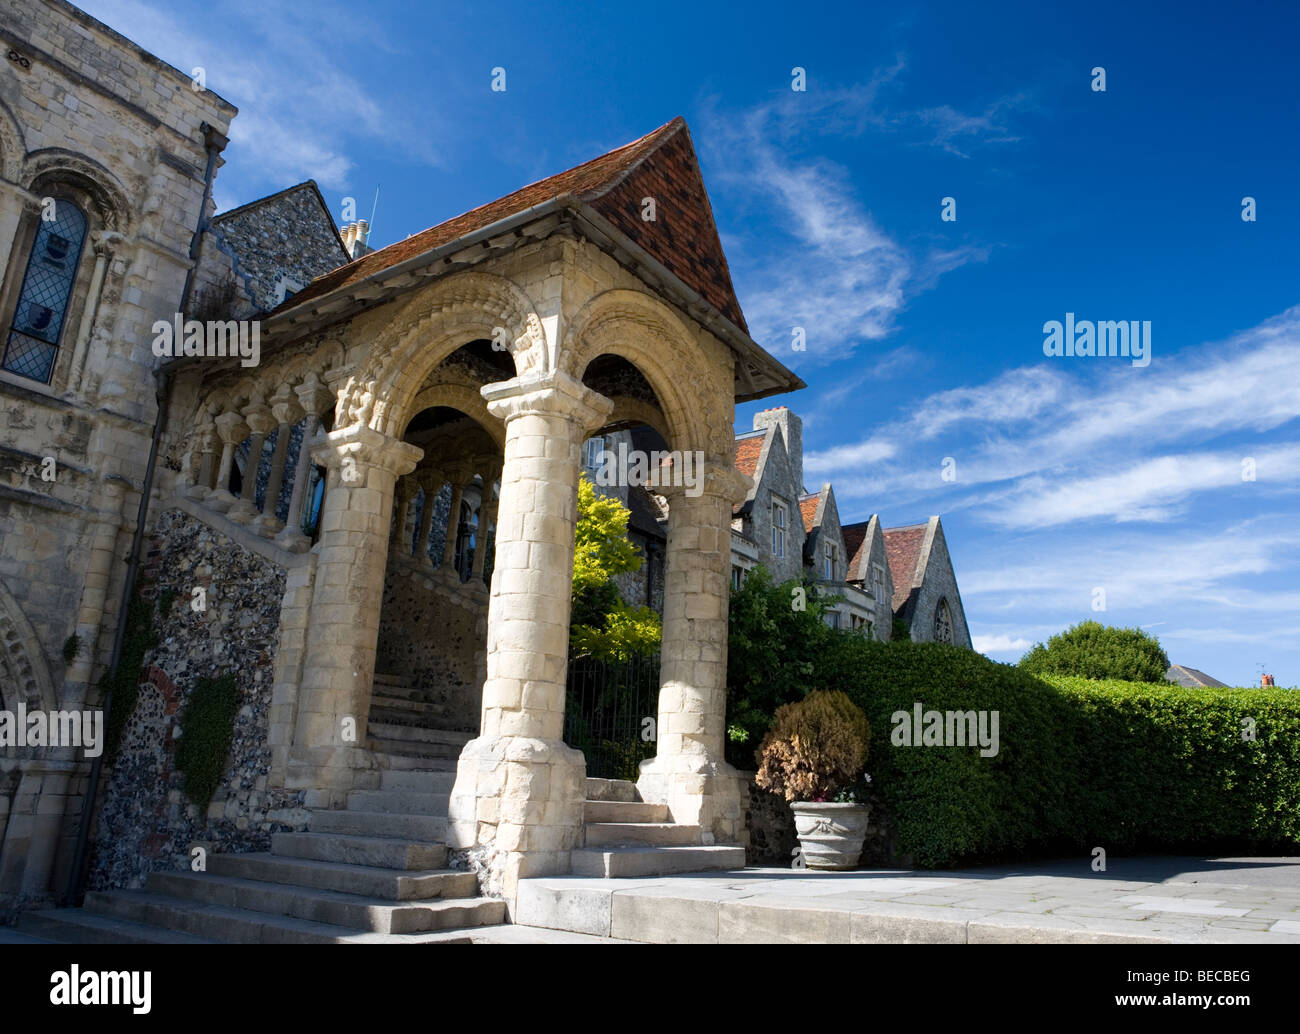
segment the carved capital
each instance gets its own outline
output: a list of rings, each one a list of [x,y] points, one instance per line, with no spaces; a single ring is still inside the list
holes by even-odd
[[[214,422],[219,436],[224,444],[239,445],[249,434],[249,428],[240,414],[235,412],[226,412],[216,417]]]
[[[515,418],[524,415],[559,416],[572,421],[584,430],[598,428],[606,422],[614,407],[614,403],[567,374],[557,370],[538,375],[520,376],[508,381],[485,385],[481,390],[490,412],[508,425]]]
[[[357,469],[378,468],[400,477],[413,471],[423,455],[423,449],[390,437],[363,424],[357,424],[318,437],[311,447],[311,457],[317,462],[327,467],[331,472],[344,468],[346,460],[350,459]]]

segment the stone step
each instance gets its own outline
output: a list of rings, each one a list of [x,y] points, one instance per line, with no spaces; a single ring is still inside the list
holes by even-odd
[[[457,756],[461,748],[473,738],[471,734],[415,725],[378,722],[371,720],[368,725],[368,734],[375,739],[387,740],[413,741],[422,744],[435,744],[456,747]]]
[[[401,838],[429,843],[440,843],[446,835],[447,818],[416,814],[392,814],[347,810],[314,810],[308,819],[308,831],[318,833],[338,833],[376,837]]]
[[[454,768],[442,771],[385,769],[381,775],[380,789],[387,791],[411,791],[434,794],[450,794],[455,782],[456,772]]]
[[[431,933],[403,934],[381,934],[291,917],[215,905],[143,891],[110,891],[87,894],[87,905],[101,915],[186,933],[224,943],[472,943],[468,934],[442,930]]]
[[[205,944],[218,943],[213,940],[178,931],[95,913],[82,908],[63,908],[29,912],[22,915],[18,923],[19,930],[28,931],[53,943],[68,944]]]
[[[366,745],[368,750],[376,753],[413,758],[419,761],[428,761],[435,760],[454,763],[458,760],[462,747],[454,744],[428,743],[409,740],[368,737]],[[387,728],[397,728],[391,725]]]
[[[423,723],[432,728],[439,728],[446,720],[446,711],[433,705],[410,701],[401,702],[372,700],[369,719],[370,723],[397,724]]]
[[[430,757],[401,753],[391,753],[370,747],[375,765],[386,773],[390,771],[445,772],[455,773],[458,757]]]
[[[477,882],[474,873],[448,870],[421,870],[403,871],[384,868],[279,856],[265,853],[247,854],[214,854],[208,860],[208,873],[216,875],[346,893],[396,901],[474,897],[477,893]]]
[[[383,673],[376,671],[373,676],[373,685],[377,686],[392,687],[407,689],[413,687],[413,681],[407,676],[394,673]]]
[[[587,800],[584,804],[584,821],[588,823],[662,823],[670,821],[670,814],[667,804],[650,804],[638,801],[632,802]]]
[[[586,799],[590,801],[615,802],[631,803],[639,801],[640,797],[634,782],[623,780],[605,779],[588,777],[586,781]]]
[[[437,899],[396,902],[362,895],[202,873],[182,872],[150,873],[145,889],[150,892],[234,909],[288,916],[329,925],[380,933],[407,933],[461,928],[503,922],[506,914],[504,901],[484,898]]]
[[[701,843],[701,828],[693,825],[682,825],[665,822],[589,822],[585,824],[586,847],[647,845],[654,846],[676,846],[697,845]]]
[[[383,837],[361,836],[321,833],[286,833],[273,833],[271,854],[279,856],[375,867],[404,871],[437,870],[445,867],[448,853],[445,845]]]
[[[571,854],[573,875],[606,878],[652,877],[680,873],[743,869],[745,865],[744,847],[717,845],[704,846],[650,847],[603,847],[574,850]]]
[[[446,818],[448,811],[449,793],[425,793],[407,790],[363,790],[349,792],[347,799],[348,810],[367,811],[379,813],[429,815]]]

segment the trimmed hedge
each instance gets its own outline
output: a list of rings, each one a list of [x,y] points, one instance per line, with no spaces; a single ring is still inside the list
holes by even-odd
[[[1220,850],[1293,852],[1300,841],[1300,694],[1282,690],[1209,690],[1032,674],[964,649],[935,643],[875,642],[843,634],[823,643],[814,673],[805,685],[791,688],[793,700],[814,689],[841,689],[865,710],[874,732],[870,767],[874,789],[886,809],[897,852],[928,868],[1049,854],[1089,855],[1095,846],[1114,852]],[[978,747],[904,747],[891,743],[894,712],[912,713],[916,701],[928,711],[999,711],[998,755],[981,758]],[[1256,740],[1242,739],[1242,718],[1254,718]]]

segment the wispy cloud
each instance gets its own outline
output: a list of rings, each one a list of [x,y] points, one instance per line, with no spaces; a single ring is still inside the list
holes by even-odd
[[[372,68],[388,48],[379,23],[357,16],[356,10],[316,2],[308,8],[278,7],[241,0],[224,5],[219,15],[194,24],[182,23],[171,7],[146,0],[85,0],[83,6],[93,15],[189,75],[202,67],[206,86],[240,108],[231,128],[231,154],[241,157],[218,177],[218,198],[239,204],[261,193],[312,177],[327,191],[341,192],[356,187],[348,179],[355,165],[349,155],[361,147],[393,153],[419,164],[439,164],[433,142],[443,128],[436,112],[404,110],[400,98],[377,96],[371,81],[351,73],[346,54],[366,54],[366,67]]]
[[[950,107],[915,112],[890,106],[882,94],[900,78],[906,65],[901,57],[864,84],[783,95],[740,113],[706,110],[702,137],[713,189],[728,192],[739,208],[757,211],[770,226],[760,241],[742,235],[727,241],[728,251],[749,322],[757,338],[793,364],[819,364],[843,358],[865,343],[881,340],[890,334],[909,297],[933,287],[942,274],[988,257],[987,247],[968,245],[926,249],[904,244],[878,222],[858,194],[846,169],[823,156],[811,156],[812,144],[827,137],[853,137],[867,132],[910,133],[913,140],[954,151],[955,141],[991,143],[1014,140],[1000,121],[1019,103],[1014,97],[998,101],[977,115],[965,115]],[[793,328],[802,326],[807,336],[806,352],[790,351]]]

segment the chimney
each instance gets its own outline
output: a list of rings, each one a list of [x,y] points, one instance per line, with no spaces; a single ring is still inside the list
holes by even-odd
[[[1270,674],[1263,674],[1261,681],[1261,688],[1271,688],[1275,686],[1274,676]]]
[[[369,224],[367,220],[362,219],[355,224],[351,252],[353,259],[358,258],[366,254],[371,250],[367,245],[369,229]]]
[[[352,247],[356,232],[357,225],[354,221],[341,229],[340,236],[345,248],[350,256],[354,248]]]
[[[765,429],[773,425],[780,426],[784,438],[785,445],[790,457],[793,473],[799,493],[803,494],[802,441],[802,423],[800,418],[785,406],[764,410],[754,415],[753,430]]]

